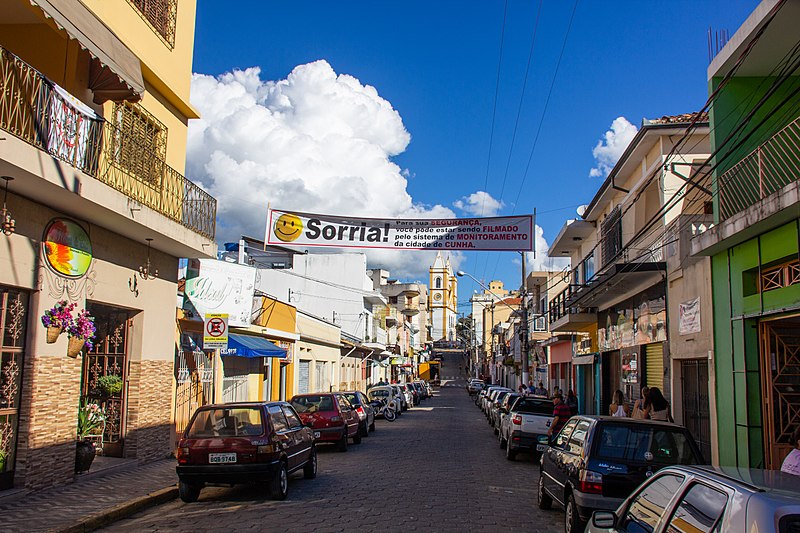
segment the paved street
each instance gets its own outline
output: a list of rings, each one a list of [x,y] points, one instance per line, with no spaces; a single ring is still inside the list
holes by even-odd
[[[448,380],[459,372],[455,361],[446,362],[442,371],[443,380],[436,397],[405,413],[393,423],[378,420],[376,431],[360,445],[351,445],[346,453],[337,453],[331,448],[319,447],[319,476],[314,480],[304,480],[299,472],[291,477],[288,500],[278,502],[269,500],[265,489],[244,486],[231,488],[205,488],[196,504],[185,504],[179,500],[145,511],[108,528],[114,531],[173,531],[264,530],[310,532],[337,531],[396,531],[401,529],[431,531],[504,531],[549,532],[562,530],[562,514],[558,511],[541,512],[535,505],[535,491],[539,469],[522,453],[514,463],[507,461],[485,419],[466,393],[464,379]]]

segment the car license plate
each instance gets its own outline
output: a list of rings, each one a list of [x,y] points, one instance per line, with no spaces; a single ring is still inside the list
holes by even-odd
[[[537,444],[536,449],[538,451],[546,451],[548,447],[547,445],[539,444]]]
[[[236,453],[209,453],[209,464],[232,463],[237,463],[237,457]]]
[[[314,438],[319,438],[320,436],[320,432],[316,431],[314,433]]]

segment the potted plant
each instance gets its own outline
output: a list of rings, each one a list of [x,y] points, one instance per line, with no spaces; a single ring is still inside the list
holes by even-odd
[[[67,355],[73,358],[77,357],[81,350],[85,347],[90,350],[93,346],[93,340],[96,329],[94,323],[94,317],[90,316],[85,308],[68,324],[67,329],[69,340]]]
[[[69,303],[65,300],[61,300],[55,304],[56,305],[49,309],[41,316],[41,322],[47,329],[47,337],[46,342],[51,344],[56,342],[57,338],[63,331],[73,320],[72,312],[76,305],[75,303]]]
[[[100,376],[97,380],[97,387],[104,394],[108,396],[117,394],[122,391],[123,383],[122,378],[118,375],[112,374]]]
[[[101,436],[105,428],[106,415],[104,410],[96,403],[87,403],[81,402],[78,414],[77,437],[75,467],[75,473],[80,473],[89,470],[96,454],[96,447],[89,437],[94,437]]]
[[[0,448],[0,474],[4,471],[7,458],[7,453],[4,449]]]

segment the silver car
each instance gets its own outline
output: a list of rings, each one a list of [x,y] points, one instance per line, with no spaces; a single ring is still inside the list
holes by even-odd
[[[661,469],[640,486],[620,506],[616,512],[594,511],[586,532],[712,532],[738,533],[774,531],[782,533],[800,531],[800,477],[771,470],[702,466],[676,466]]]

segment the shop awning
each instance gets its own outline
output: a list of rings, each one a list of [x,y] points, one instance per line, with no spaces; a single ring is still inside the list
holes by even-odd
[[[89,87],[94,91],[96,104],[107,100],[122,100],[139,101],[145,89],[140,60],[101,20],[80,1],[72,0],[30,0],[38,7],[72,38],[78,41],[91,55],[93,59],[90,69]]]
[[[228,349],[220,351],[222,356],[234,356],[251,358],[264,357],[286,358],[288,354],[286,350],[277,346],[266,338],[254,336],[230,333],[228,341]]]

